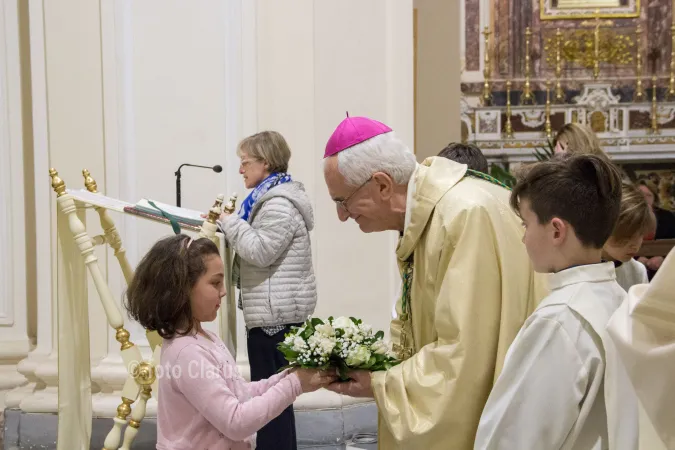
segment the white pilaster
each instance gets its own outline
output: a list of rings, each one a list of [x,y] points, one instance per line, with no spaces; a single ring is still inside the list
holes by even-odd
[[[101,1],[102,74],[103,78],[103,115],[105,135],[105,195],[129,201],[137,201],[134,126],[133,71],[133,13],[131,0],[119,0],[114,2]],[[115,333],[103,315],[92,319],[97,321],[106,342],[103,359],[92,367],[92,380],[101,389],[92,397],[94,417],[114,417],[121,400],[121,391],[128,374],[120,354],[120,344],[115,339]],[[132,216],[109,213],[121,237],[127,255],[133,268],[138,258],[138,245],[136,219]],[[124,312],[122,297],[127,284],[119,265],[112,251],[107,252],[107,280],[119,307]],[[125,316],[125,327],[131,334],[131,341],[138,345],[146,358],[151,356],[143,328]],[[156,400],[150,399],[146,417],[156,416]],[[104,174],[93,176],[103,178]]]
[[[0,264],[4,267],[0,274],[0,409],[4,408],[6,395],[10,390],[27,382],[26,378],[17,371],[17,363],[28,355],[31,345],[27,336],[26,300],[26,263],[23,160],[22,117],[19,38],[17,2],[0,0]]]

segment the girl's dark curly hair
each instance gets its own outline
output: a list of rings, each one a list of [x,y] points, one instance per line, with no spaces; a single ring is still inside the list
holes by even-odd
[[[163,338],[170,339],[177,335],[186,335],[192,332],[194,325],[194,320],[191,309],[190,294],[200,276],[206,272],[205,258],[210,255],[219,255],[218,247],[210,240],[205,238],[193,240],[187,235],[181,234],[162,239],[154,244],[147,254],[143,257],[127,290],[124,305],[130,316],[141,324],[146,330],[155,331]]]

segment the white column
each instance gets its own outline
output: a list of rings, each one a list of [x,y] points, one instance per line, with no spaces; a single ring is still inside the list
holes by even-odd
[[[133,54],[132,0],[118,0],[114,2],[101,2],[101,26],[103,90],[103,116],[105,132],[105,174],[92,174],[97,181],[105,177],[105,190],[99,189],[104,195],[129,201],[136,201],[136,162],[134,157],[133,96],[132,58]],[[115,339],[115,332],[107,323],[105,315],[101,315],[96,320],[104,330],[104,356],[92,369],[92,380],[101,390],[92,396],[94,417],[114,417],[121,400],[121,390],[128,375],[120,353],[120,344]],[[129,215],[122,215],[109,212],[121,237],[127,255],[133,268],[137,261],[138,245],[135,218]],[[107,280],[120,309],[124,313],[122,298],[126,283],[118,262],[111,251],[107,251]],[[125,327],[131,334],[131,341],[138,345],[146,357],[150,357],[146,338],[141,327],[125,316]],[[156,416],[156,402],[153,398],[148,404],[148,416]],[[100,219],[91,217],[89,223]]]
[[[17,369],[17,363],[28,355],[31,345],[27,335],[26,301],[26,262],[24,194],[22,120],[22,107],[20,69],[20,56],[17,1],[0,0],[0,263],[4,269],[0,273],[0,409],[4,409],[6,395],[10,389],[26,384],[27,380]]]

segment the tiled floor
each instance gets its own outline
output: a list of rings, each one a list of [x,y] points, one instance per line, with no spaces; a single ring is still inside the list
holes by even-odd
[[[374,403],[331,410],[296,411],[296,423],[299,447],[303,450],[377,450],[377,444],[373,443],[377,428],[377,410]],[[4,417],[5,421],[4,428],[4,444],[0,444],[0,450],[47,449],[55,448],[57,424],[58,420],[56,414],[27,414],[14,410],[6,410]],[[156,420],[149,418],[144,420],[132,447],[136,450],[154,450],[156,441]],[[105,438],[112,425],[111,419],[94,419],[92,426],[92,448],[101,448]],[[347,439],[355,439],[354,443],[341,444]],[[0,430],[0,438],[3,434]]]

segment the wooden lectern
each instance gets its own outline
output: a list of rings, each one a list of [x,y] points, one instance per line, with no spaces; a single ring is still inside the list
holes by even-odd
[[[101,301],[109,324],[116,332],[116,340],[121,344],[121,355],[128,372],[113,428],[106,437],[103,450],[129,450],[145,415],[146,405],[151,396],[157,397],[157,380],[155,368],[159,363],[161,339],[155,331],[147,333],[148,341],[153,352],[151,360],[144,360],[139,349],[130,339],[130,334],[124,327],[123,315],[115,301],[94,253],[95,245],[109,245],[113,250],[127,284],[133,276],[133,270],[127,258],[122,241],[108,210],[135,215],[142,219],[170,223],[166,215],[138,208],[134,205],[104,196],[97,191],[97,185],[87,170],[83,170],[86,190],[69,190],[55,169],[49,169],[53,188],[57,196],[59,250],[63,256],[59,274],[57,309],[58,313],[59,417],[57,450],[90,449],[92,418],[88,307],[85,291],[86,280],[85,267],[89,272]],[[225,265],[227,294],[219,313],[220,334],[232,354],[236,355],[236,304],[231,274],[232,254],[222,234],[218,232],[216,222],[223,209],[233,212],[237,195],[232,196],[227,205],[223,206],[224,197],[220,195],[210,209],[206,220],[201,220],[201,225],[175,217],[181,228],[191,231],[211,240],[218,246]],[[85,209],[92,208],[98,213],[104,235],[91,237],[87,232],[84,216]]]

